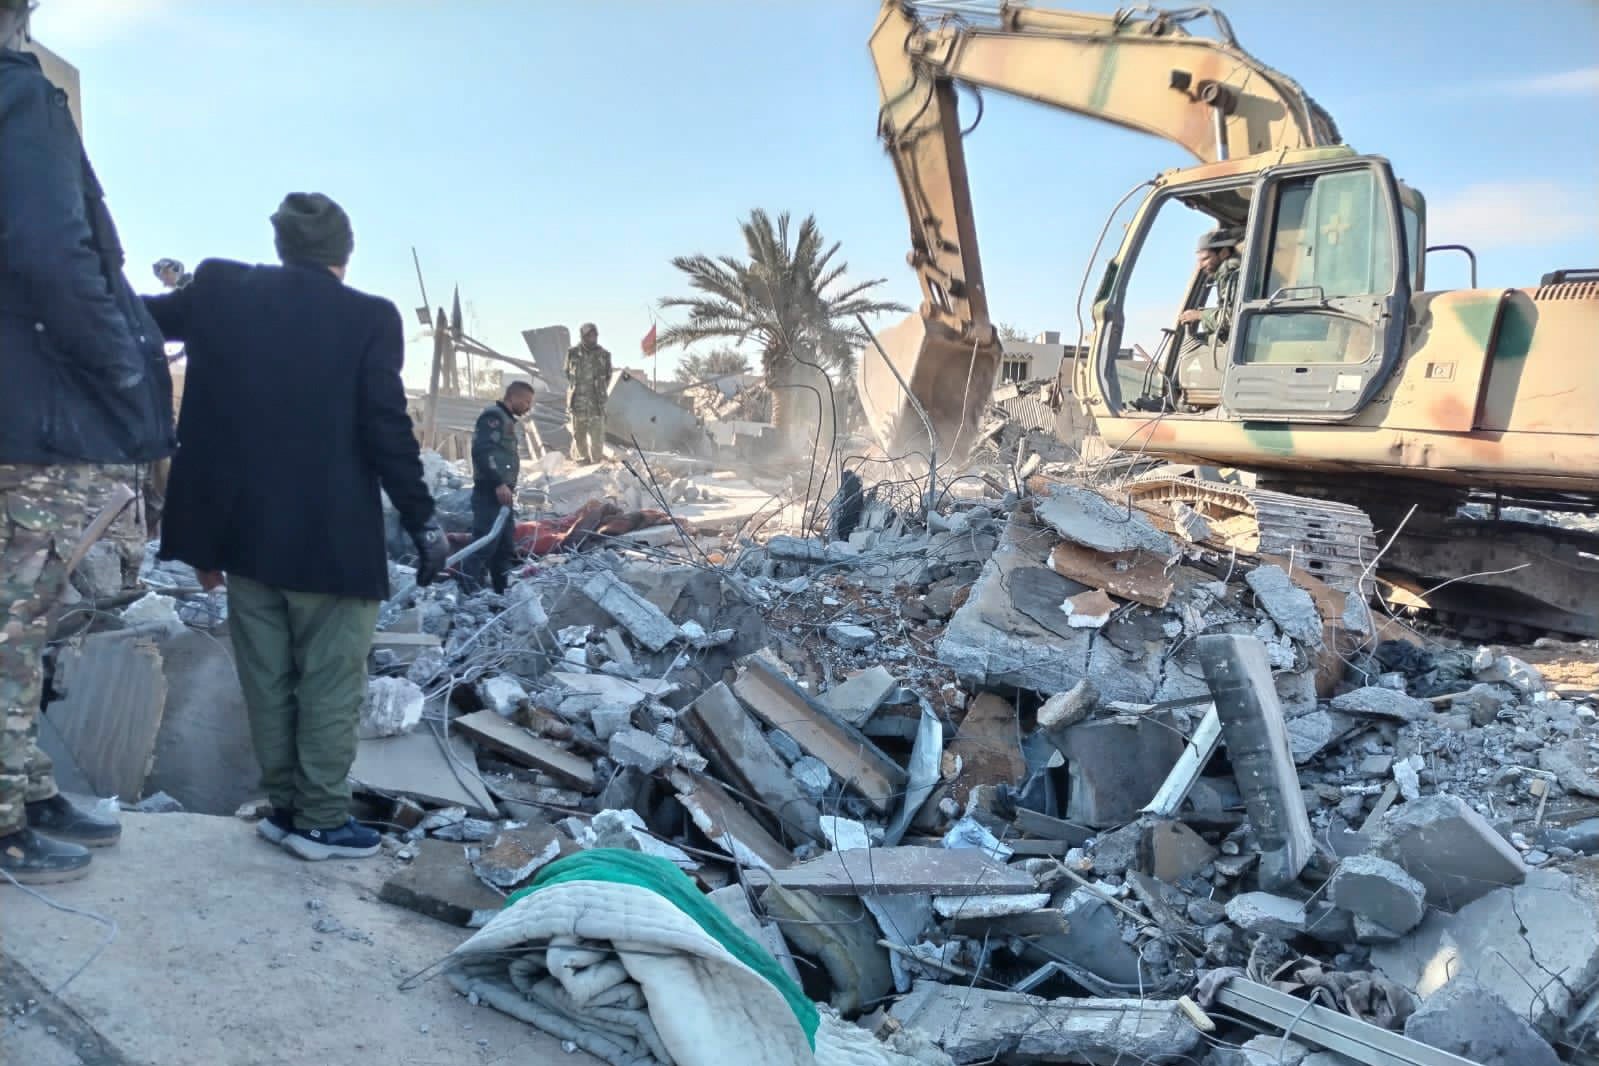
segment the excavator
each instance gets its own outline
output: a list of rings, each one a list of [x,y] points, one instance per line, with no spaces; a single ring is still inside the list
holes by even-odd
[[[1085,412],[1103,445],[1127,455],[1244,473],[1244,483],[1191,477],[1134,478],[1126,491],[1139,504],[1188,503],[1210,518],[1250,527],[1244,546],[1296,558],[1309,572],[1349,591],[1368,592],[1375,568],[1401,601],[1441,611],[1472,635],[1599,634],[1599,535],[1507,517],[1504,507],[1596,514],[1599,494],[1599,270],[1551,270],[1535,287],[1477,288],[1475,254],[1463,245],[1428,245],[1426,200],[1383,159],[1344,144],[1333,118],[1292,79],[1244,50],[1223,13],[1208,7],[1092,14],[969,0],[884,1],[868,42],[880,85],[879,131],[903,191],[923,303],[861,356],[857,384],[869,424],[887,454],[935,471],[971,454],[1003,355],[984,282],[964,151],[957,90],[998,92],[1170,140],[1199,161],[1139,183],[1119,207],[1140,201],[1093,289],[1086,342],[1069,349],[1054,386],[1060,426]],[[1226,232],[1239,257],[1224,327],[1205,332],[1198,313],[1221,287],[1171,236]],[[1464,253],[1470,288],[1428,289],[1428,253]],[[1169,314],[1151,320],[1150,285]]]

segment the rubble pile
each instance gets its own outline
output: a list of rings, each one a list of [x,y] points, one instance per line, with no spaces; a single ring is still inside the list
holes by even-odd
[[[921,493],[865,492],[847,520],[695,534],[665,504],[662,535],[645,543],[614,537],[528,562],[503,596],[446,581],[384,605],[354,778],[398,868],[382,898],[463,927],[480,928],[549,864],[592,849],[626,849],[669,861],[747,930],[812,998],[922,1061],[1460,1062],[1591,1061],[1599,1022],[1599,738],[1592,693],[1567,700],[1516,654],[1426,638],[1300,570],[1239,553],[1219,556],[1182,532],[1199,516],[1134,508],[1100,485],[1033,482],[1034,492],[1001,496],[977,478],[920,511]]]

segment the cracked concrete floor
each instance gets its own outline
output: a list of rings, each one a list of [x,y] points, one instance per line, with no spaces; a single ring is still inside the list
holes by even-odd
[[[118,847],[97,852],[89,879],[42,889],[60,904],[97,912],[118,923],[118,938],[59,997],[48,995],[97,948],[106,930],[92,920],[56,911],[6,884],[0,894],[0,1063],[35,1066],[286,1066],[335,1062],[345,1066],[471,1066],[475,1064],[545,1062],[591,1066],[599,1061],[581,1053],[565,1054],[557,1040],[487,1007],[473,1008],[440,978],[402,992],[399,983],[436,961],[467,936],[466,932],[377,901],[375,893],[394,865],[388,858],[306,864],[258,838],[252,827],[237,819],[187,814],[143,815],[124,814],[124,839]],[[7,1012],[30,997],[40,1002],[36,1012],[17,1018]]]

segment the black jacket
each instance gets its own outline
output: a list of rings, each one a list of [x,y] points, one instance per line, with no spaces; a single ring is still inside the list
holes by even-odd
[[[325,268],[307,265],[257,266],[210,259],[198,267],[191,285],[145,301],[167,335],[186,344],[188,368],[163,521],[161,557],[179,559],[198,568],[227,571],[284,589],[367,599],[386,598],[388,588],[380,484],[409,532],[417,531],[434,514],[402,386],[403,338],[401,317],[392,302],[347,287]]]
[[[44,78],[36,57],[0,47],[0,463],[55,464],[77,462],[126,464],[154,460],[172,453],[171,387],[160,333],[122,275],[124,256],[99,184],[85,154],[64,93]]]
[[[471,453],[475,485],[495,489],[502,484],[515,488],[520,470],[520,457],[515,435],[519,424],[516,416],[502,402],[498,401],[482,412],[476,422]]]

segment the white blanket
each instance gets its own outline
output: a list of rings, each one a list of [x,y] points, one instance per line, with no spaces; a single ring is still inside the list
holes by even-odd
[[[813,1055],[799,1022],[778,989],[741,962],[691,918],[648,889],[606,881],[573,881],[548,886],[508,907],[451,954],[449,978],[456,988],[618,1066],[906,1066],[930,1057],[907,1058],[877,1043],[870,1034],[824,1011]]]

